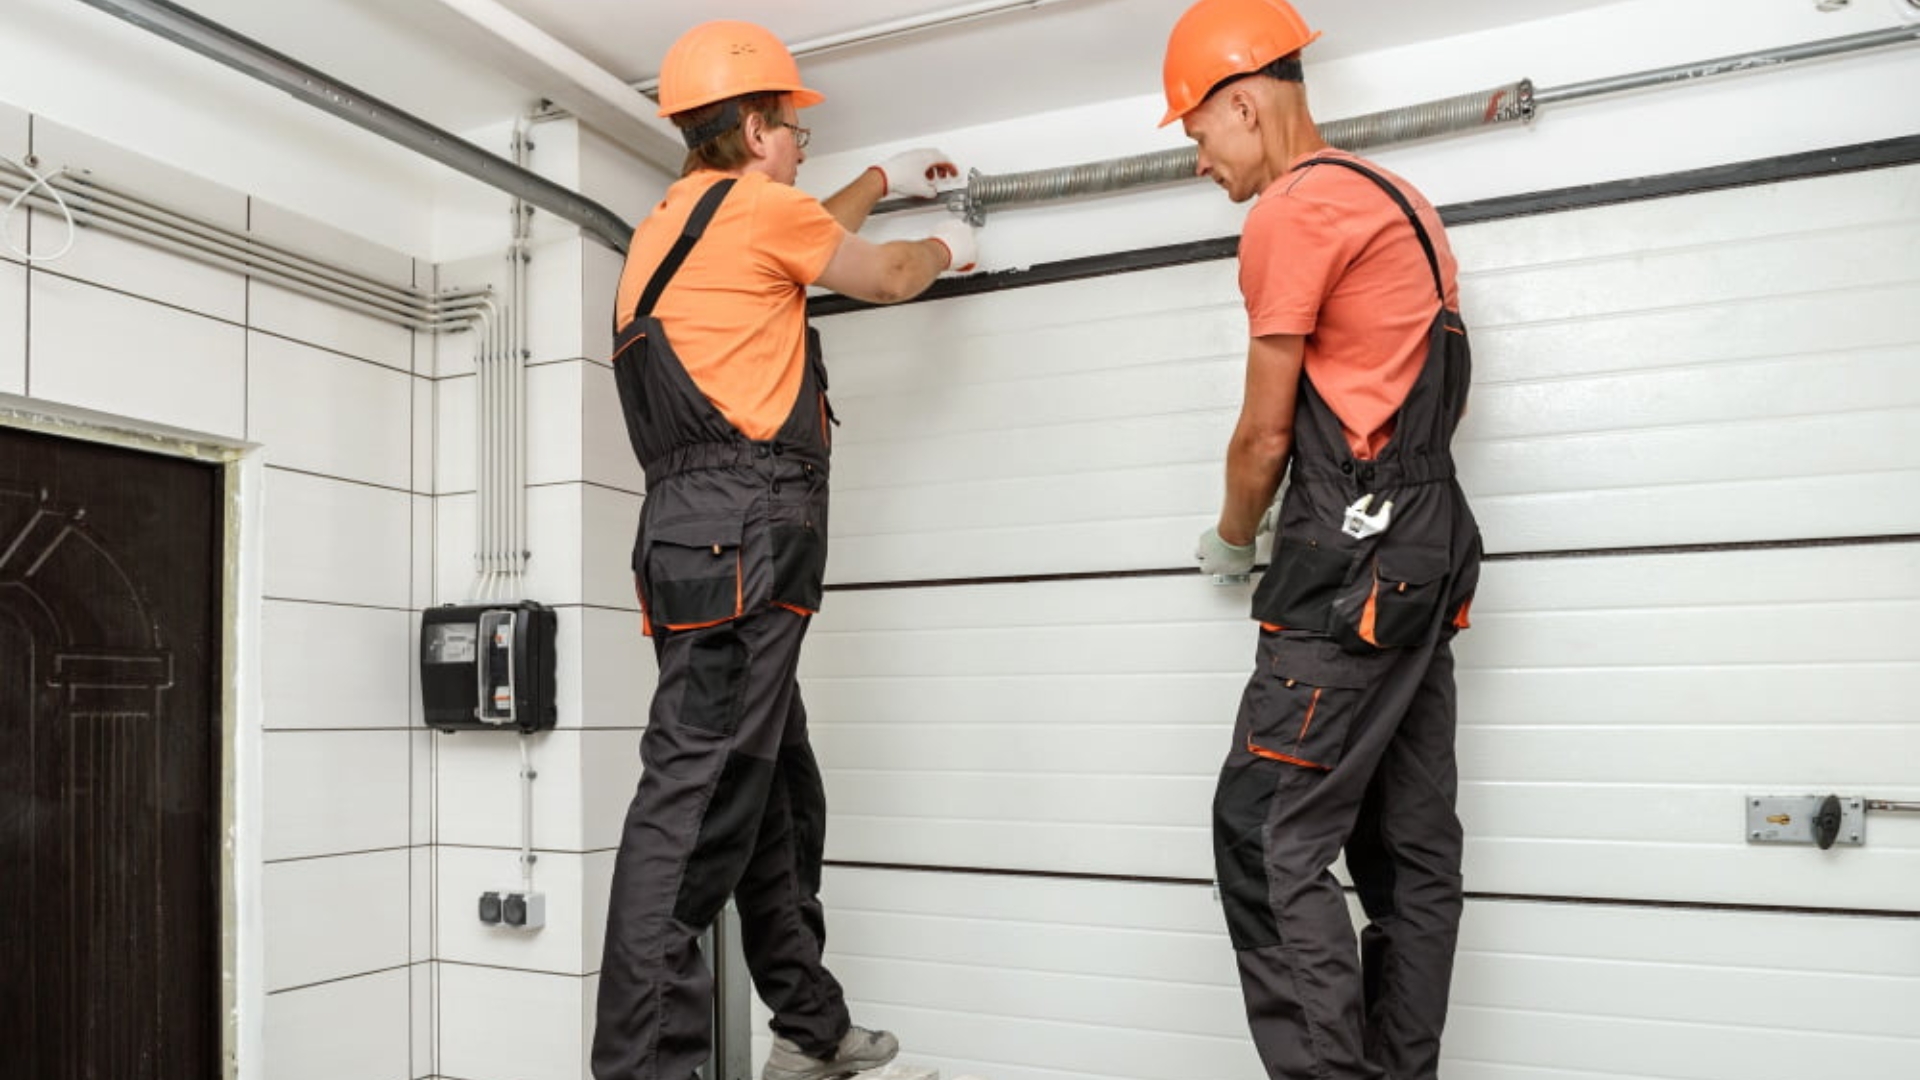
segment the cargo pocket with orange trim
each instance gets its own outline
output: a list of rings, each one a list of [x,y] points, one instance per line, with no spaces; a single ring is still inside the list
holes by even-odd
[[[741,522],[736,516],[649,522],[637,570],[642,581],[642,602],[648,622],[656,629],[685,630],[715,625],[739,617],[744,611]]]
[[[1327,771],[1339,763],[1355,717],[1386,656],[1360,657],[1343,650],[1335,641],[1320,637],[1302,638],[1275,635],[1262,640],[1267,679],[1248,719],[1247,753],[1308,769]]]
[[[1446,596],[1450,566],[1445,549],[1414,544],[1402,547],[1383,545],[1370,561],[1370,566],[1332,600],[1330,633],[1350,651],[1365,653],[1373,650],[1408,647],[1422,644],[1438,627],[1439,609]]]

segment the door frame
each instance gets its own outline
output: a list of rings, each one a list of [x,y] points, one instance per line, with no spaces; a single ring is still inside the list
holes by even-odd
[[[256,1080],[261,1076],[265,1010],[264,915],[262,908],[262,699],[260,641],[263,607],[262,492],[264,461],[260,445],[0,392],[0,426],[220,466],[222,479],[219,645],[220,669],[213,677],[220,701],[219,830],[221,977],[221,1076],[226,1080]]]

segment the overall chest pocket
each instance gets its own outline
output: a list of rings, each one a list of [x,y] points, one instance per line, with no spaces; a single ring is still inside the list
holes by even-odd
[[[641,589],[641,599],[651,623],[669,630],[691,629],[739,618],[744,608],[743,582],[742,527],[737,515],[649,522],[634,562]]]

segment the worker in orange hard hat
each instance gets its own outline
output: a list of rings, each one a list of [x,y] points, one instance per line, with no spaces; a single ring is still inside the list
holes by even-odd
[[[1216,871],[1253,1037],[1270,1078],[1434,1080],[1462,899],[1451,638],[1463,627],[1478,577],[1480,534],[1456,477],[1449,445],[1466,405],[1471,361],[1457,302],[1456,265],[1436,210],[1406,180],[1324,142],[1308,109],[1300,51],[1318,36],[1284,0],[1198,0],[1173,26],[1163,64],[1167,113],[1198,146],[1197,169],[1239,203],[1256,199],[1241,235],[1239,279],[1250,325],[1244,400],[1225,455],[1226,491],[1218,522],[1200,535],[1196,556],[1205,573],[1247,575],[1264,518],[1276,522],[1272,558],[1253,595],[1252,615],[1260,624],[1258,665],[1244,692],[1213,803]],[[1370,923],[1356,944],[1343,889],[1329,870],[1342,855]]]
[[[772,1011],[773,1042],[762,1080],[823,1080],[885,1065],[898,1051],[894,1035],[853,1026],[841,987],[822,962],[824,923],[819,897],[826,803],[795,675],[802,639],[821,601],[826,550],[831,412],[818,336],[805,324],[809,284],[883,304],[915,296],[948,269],[967,270],[976,258],[973,229],[957,219],[944,220],[929,239],[871,243],[854,234],[879,199],[890,194],[932,197],[937,179],[958,170],[937,150],[910,150],[874,166],[824,203],[792,187],[809,138],[797,110],[820,102],[777,37],[754,24],[718,20],[692,28],[668,51],[660,82],[660,108],[684,133],[689,152],[683,175],[636,230],[617,294],[613,364],[627,428],[647,483],[633,558],[637,592],[660,672],[640,750],[644,770],[625,823],[613,881],[591,1061],[598,1080],[690,1080],[710,1057],[713,982],[696,943],[731,896],[739,908],[745,956],[756,990]]]

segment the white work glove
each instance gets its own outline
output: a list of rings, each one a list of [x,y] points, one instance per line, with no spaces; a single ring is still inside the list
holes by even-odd
[[[1209,527],[1200,534],[1195,553],[1200,572],[1218,577],[1238,577],[1250,574],[1255,558],[1255,544],[1237,545],[1229,544],[1220,537],[1216,527]]]
[[[962,273],[975,269],[978,259],[977,244],[974,227],[959,219],[951,218],[935,226],[929,238],[945,246],[949,256],[948,271]]]
[[[943,153],[933,148],[920,148],[899,153],[874,166],[882,175],[888,194],[932,199],[937,193],[935,178],[950,178],[959,176],[958,167]]]

